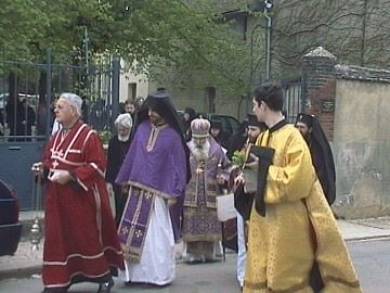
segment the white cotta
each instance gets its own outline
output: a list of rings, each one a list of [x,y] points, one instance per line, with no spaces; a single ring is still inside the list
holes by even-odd
[[[125,271],[121,271],[119,276],[122,280],[126,281],[155,284],[160,286],[170,284],[175,278],[175,270],[176,266],[175,257],[175,244],[173,230],[170,219],[168,206],[162,197],[156,196],[154,203],[141,257],[140,262],[136,264],[125,261]]]

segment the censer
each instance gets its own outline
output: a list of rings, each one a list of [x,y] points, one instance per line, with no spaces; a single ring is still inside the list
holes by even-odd
[[[41,222],[39,216],[39,215],[41,208],[41,174],[36,175],[35,173],[33,176],[33,209],[35,213],[35,217],[32,225],[30,230],[31,236],[31,238],[32,250],[35,251],[39,250],[39,246],[41,241],[42,235]]]

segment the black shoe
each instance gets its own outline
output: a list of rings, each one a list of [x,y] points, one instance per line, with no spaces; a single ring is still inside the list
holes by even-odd
[[[110,293],[111,291],[111,289],[114,285],[114,281],[111,279],[110,281],[99,284],[99,287],[97,293]]]

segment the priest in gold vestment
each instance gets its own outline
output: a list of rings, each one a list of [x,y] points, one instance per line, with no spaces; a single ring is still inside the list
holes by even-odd
[[[259,158],[258,184],[249,224],[247,265],[244,286],[244,293],[293,292],[314,292],[310,285],[313,266],[317,264],[323,283],[323,289],[319,292],[340,293],[350,293],[361,292],[361,288],[347,249],[325,197],[322,188],[312,165],[310,152],[304,140],[297,129],[292,125],[288,125],[281,112],[283,105],[283,93],[279,85],[267,84],[256,89],[253,100],[253,109],[259,121],[266,123],[269,129],[259,137],[253,151]],[[243,175],[236,179],[236,185],[245,184],[245,179]]]

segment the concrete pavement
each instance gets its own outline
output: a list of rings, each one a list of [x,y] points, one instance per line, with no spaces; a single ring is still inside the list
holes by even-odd
[[[39,273],[42,262],[42,258],[43,242],[40,246],[40,250],[33,252],[31,244],[27,242],[28,234],[23,236],[24,241],[20,242],[17,252],[14,256],[6,256],[0,257],[0,279],[6,279],[12,277],[21,277],[28,276],[34,273]],[[344,239],[349,242],[354,241],[370,240],[375,239],[390,238],[390,217],[380,217],[382,218],[371,219],[353,220],[349,221],[343,220],[337,220]],[[25,227],[25,233],[29,233],[29,229],[28,225],[31,225],[31,217],[22,213],[21,218],[27,227]],[[181,247],[179,244],[177,248],[179,256],[181,251]],[[30,213],[33,217],[37,214]]]
[[[175,280],[169,287],[159,288],[141,285],[125,286],[122,281],[117,280],[112,292],[118,293],[123,292],[152,293],[198,293],[202,292],[219,293],[236,293],[240,292],[235,278],[235,263],[236,255],[232,253],[227,255],[226,262],[195,265],[190,265],[179,263],[177,267]],[[390,269],[390,238],[383,240],[348,241],[347,243],[353,262],[358,274],[362,287],[364,293],[388,293]],[[0,292],[9,293],[37,293],[42,291],[42,281],[39,275],[28,275],[28,276],[16,278],[8,278],[0,281]],[[97,284],[85,283],[73,285],[69,292],[76,293],[87,293],[96,292],[97,288]]]
[[[380,218],[376,218],[353,220],[338,220],[339,227],[343,236],[346,241],[354,241],[374,239],[385,238],[390,238],[390,217],[382,217]]]

